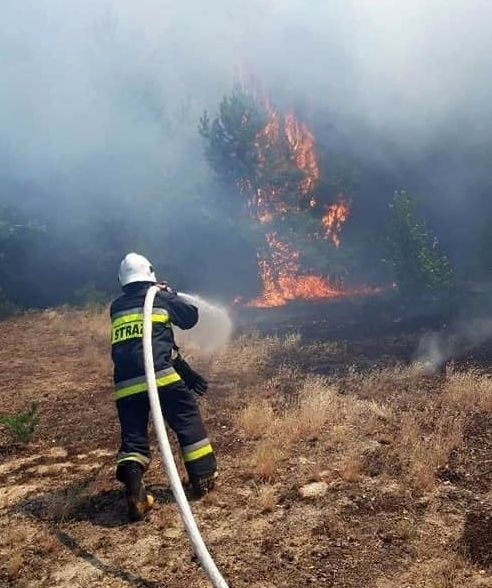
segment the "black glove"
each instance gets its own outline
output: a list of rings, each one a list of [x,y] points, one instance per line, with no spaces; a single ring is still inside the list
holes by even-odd
[[[178,354],[176,358],[173,361],[173,367],[189,389],[201,396],[207,392],[208,387],[208,383],[202,376],[192,369],[188,363]]]

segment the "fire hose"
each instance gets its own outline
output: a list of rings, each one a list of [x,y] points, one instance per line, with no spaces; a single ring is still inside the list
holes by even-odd
[[[144,305],[143,334],[143,344],[145,372],[152,417],[160,451],[168,478],[183,522],[195,553],[201,565],[211,582],[214,588],[228,588],[228,585],[220,573],[207,548],[201,536],[185,494],[174,459],[170,445],[163,417],[157,388],[153,357],[152,338],[152,312],[155,295],[160,289],[153,285],[147,292]]]

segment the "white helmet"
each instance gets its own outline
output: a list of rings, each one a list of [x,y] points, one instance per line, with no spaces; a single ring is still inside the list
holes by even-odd
[[[153,268],[149,260],[143,256],[133,252],[127,254],[120,264],[119,275],[119,280],[122,287],[134,282],[151,282],[156,283],[157,281]]]

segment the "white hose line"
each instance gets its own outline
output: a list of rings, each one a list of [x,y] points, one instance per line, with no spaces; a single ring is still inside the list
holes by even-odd
[[[195,552],[204,570],[215,588],[229,588],[214,562],[200,534],[182,486],[168,438],[159,400],[154,367],[152,343],[152,314],[154,298],[159,289],[155,286],[151,286],[147,292],[144,305],[143,334],[143,344],[145,371],[152,416],[160,450],[167,475],[185,527]]]

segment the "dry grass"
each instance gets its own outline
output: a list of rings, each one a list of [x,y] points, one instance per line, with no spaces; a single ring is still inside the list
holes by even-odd
[[[318,583],[331,583],[336,574],[347,588],[364,585],[377,587],[476,588],[488,585],[478,566],[462,546],[463,524],[471,495],[486,499],[479,489],[466,493],[458,482],[442,483],[440,468],[448,465],[470,485],[476,472],[468,457],[481,449],[476,440],[470,446],[468,421],[491,408],[491,380],[474,370],[427,377],[402,367],[334,374],[328,378],[306,373],[301,360],[310,352],[318,353],[325,371],[324,351],[339,356],[345,352],[342,344],[305,345],[298,336],[262,338],[255,334],[232,342],[223,355],[203,372],[218,384],[202,404],[212,434],[216,440],[221,477],[218,490],[193,505],[205,534],[234,585],[263,586],[265,574],[275,574],[274,585],[304,586],[316,576]],[[189,547],[181,531],[175,504],[159,503],[146,524],[108,528],[86,521],[87,495],[100,496],[101,520],[110,520],[117,500],[104,490],[118,487],[107,470],[100,485],[87,484],[87,474],[42,462],[43,469],[31,472],[44,497],[41,518],[25,526],[27,518],[22,512],[3,524],[2,531],[12,530],[9,541],[0,539],[0,584],[61,585],[51,571],[73,565],[82,575],[72,580],[74,586],[111,584],[113,577],[83,578],[84,567],[48,530],[54,523],[73,535],[85,550],[112,567],[136,569],[142,578],[151,578],[161,585],[194,585],[195,568],[182,555]],[[109,374],[107,316],[97,313],[52,311],[36,377],[41,385],[52,385],[54,362],[62,361],[56,394],[46,394],[46,403],[55,408],[62,400],[71,406],[74,387],[89,367],[96,386]],[[324,483],[325,493],[312,500],[300,499],[300,487],[312,481]],[[74,437],[93,416],[80,410],[65,439]],[[44,454],[54,438],[49,428],[34,451]],[[163,483],[159,464],[147,472],[147,482]],[[115,420],[114,407],[106,402],[107,420],[101,421],[103,428]],[[66,414],[50,413],[50,426],[63,425]],[[237,529],[246,531],[252,529],[251,541],[236,540]],[[89,435],[91,442],[106,447],[115,441]],[[129,564],[127,544],[140,546]],[[30,471],[24,468],[11,474],[20,479]],[[81,337],[78,329],[81,319],[88,328]],[[20,375],[31,358],[24,358]],[[80,435],[80,443],[85,447],[86,437]],[[26,380],[26,394],[32,383]]]
[[[36,539],[36,533],[33,529],[30,523],[21,522],[18,517],[12,517],[9,522],[10,523],[0,538],[0,547],[4,546],[6,550],[4,557],[0,559],[0,585],[1,581],[2,570],[9,582],[15,583],[20,577],[25,561],[24,555],[26,551]]]
[[[77,358],[83,368],[85,367],[96,373],[110,373],[110,326],[108,310],[102,311],[65,309],[48,309],[42,313],[42,319],[48,326],[51,337],[60,349],[65,348],[69,349],[76,344],[78,351]],[[83,326],[83,336],[81,336],[81,326]]]
[[[423,561],[417,565],[411,567],[408,573],[406,573],[402,579],[408,585],[429,588],[459,588],[475,584],[467,584],[467,576],[471,576],[467,571],[467,562],[460,556],[452,552],[447,552],[438,557],[431,557],[427,558],[423,557]],[[481,584],[485,587],[491,584]]]
[[[330,385],[326,379],[318,376],[308,376],[303,379],[295,402],[287,402],[272,423],[271,430],[271,436],[281,442],[283,446],[289,446],[303,440],[307,441],[319,439],[328,426],[332,425],[336,419],[339,411],[340,400],[334,387]]]
[[[39,548],[43,553],[48,554],[52,554],[59,551],[63,548],[60,543],[55,536],[51,533],[49,529],[42,529],[40,533],[36,537],[36,543]]]
[[[294,403],[290,398],[278,404],[278,408],[275,412],[269,400],[256,397],[240,414],[237,420],[237,426],[242,436],[252,439],[261,439],[256,448],[252,461],[252,472],[255,478],[262,480],[270,481],[274,479],[279,460],[287,452],[291,446],[304,441],[314,441],[320,438],[336,417],[339,405],[339,398],[335,390],[325,379],[320,377],[311,376],[305,378]],[[269,391],[277,384],[270,383]]]
[[[347,388],[360,398],[369,400],[372,405],[366,404],[372,415],[372,420],[363,419],[360,414],[350,419],[345,413],[343,423],[331,430],[333,442],[347,444],[353,432],[348,424],[358,422],[365,434],[373,434],[390,444],[401,465],[403,478],[417,491],[428,491],[437,485],[436,472],[447,464],[450,454],[462,446],[464,430],[472,415],[478,412],[486,412],[492,410],[492,380],[474,370],[463,372],[449,371],[444,382],[437,379],[433,381],[433,390],[429,391],[429,378],[411,366],[396,366],[364,373],[352,371],[346,381]]]
[[[265,382],[261,387],[259,394],[267,396],[274,405],[280,409],[284,410],[290,407],[298,406],[299,395],[303,382],[305,381],[306,375],[297,368],[290,365],[280,364],[272,375]]]
[[[296,434],[298,438],[307,439],[314,439],[319,437],[322,433],[326,425],[332,425],[336,420],[340,403],[340,399],[335,388],[332,386],[323,378],[315,376],[311,376],[306,378],[299,394],[299,401],[298,406],[294,413],[297,426],[296,429]]]
[[[254,454],[251,460],[251,474],[257,479],[264,482],[271,482],[275,480],[278,466],[283,454],[280,448],[270,439],[261,440],[257,446]]]
[[[274,418],[273,409],[269,401],[265,399],[261,399],[258,403],[248,405],[241,411],[237,419],[236,426],[244,437],[251,439],[257,439],[265,436],[270,429]]]
[[[336,341],[328,341],[313,343],[305,343],[299,334],[295,333],[281,337],[273,336],[261,336],[256,330],[249,333],[235,338],[227,346],[221,350],[220,355],[214,359],[211,369],[213,373],[219,374],[225,371],[232,376],[240,378],[243,385],[248,385],[259,383],[264,387],[266,378],[282,379],[282,372],[286,375],[289,371],[296,372],[304,365],[306,361],[318,356],[322,361],[329,357],[341,357],[346,353],[347,347],[344,342]]]
[[[227,359],[234,364],[233,371],[245,370],[251,377],[253,365],[256,375],[250,379],[249,403],[241,410],[235,425],[243,439],[261,440],[255,451],[253,471],[257,479],[273,480],[280,455],[301,443],[327,440],[334,451],[331,468],[346,482],[357,482],[362,475],[365,449],[361,441],[373,438],[384,440],[399,461],[404,482],[420,492],[432,489],[437,483],[436,472],[445,466],[452,451],[460,448],[467,420],[474,412],[492,410],[492,380],[474,371],[463,373],[449,373],[440,394],[427,394],[428,377],[415,370],[414,366],[397,366],[365,372],[350,371],[343,381],[348,394],[340,395],[332,380],[317,375],[307,375],[292,363],[279,363],[275,372],[268,374],[265,358],[277,354],[285,358],[302,355],[302,340],[297,336],[286,338],[262,338],[256,334],[240,339],[230,345]]]
[[[6,565],[6,570],[7,576],[10,581],[14,581],[19,578],[21,570],[23,564],[23,560],[22,553],[18,551],[14,551],[7,560]]]
[[[353,450],[347,454],[342,456],[339,466],[339,474],[342,479],[347,482],[351,483],[356,482],[360,479],[362,466],[360,454],[355,450]]]
[[[487,412],[492,411],[492,379],[479,373],[475,370],[471,370],[466,372],[454,372],[447,378],[443,393],[442,403],[450,409],[455,409],[462,413]]]
[[[332,465],[322,468],[313,464],[307,474],[308,479],[318,479],[313,472],[318,471],[320,478],[322,471],[350,483],[358,481],[361,477],[365,448],[361,440],[365,436],[377,433],[382,423],[390,422],[395,416],[390,408],[373,400],[365,400],[339,394],[335,386],[325,377],[301,374],[291,368],[280,367],[278,373],[270,378],[263,389],[255,387],[248,406],[242,410],[237,420],[237,427],[241,435],[252,440],[261,439],[254,449],[251,472],[256,479],[270,481],[276,479],[279,460],[307,443],[316,445],[313,455],[318,453],[325,462],[327,456],[320,443],[327,439],[335,451],[332,457]]]
[[[463,433],[463,415],[453,415],[446,412],[436,412],[432,429],[429,429],[429,422],[424,420],[417,414],[413,413],[403,416],[401,420],[400,436],[396,448],[400,462],[404,467],[404,474],[411,486],[417,490],[429,490],[435,485],[436,481],[435,475],[438,469],[445,466],[452,451],[460,447]]]
[[[254,440],[261,439],[253,459],[253,471],[256,478],[269,480],[273,478],[277,462],[282,454],[291,446],[302,441],[314,441],[324,434],[327,428],[332,425],[338,417],[340,400],[334,387],[324,378],[316,376],[292,377],[292,370],[281,368],[278,374],[268,381],[263,389],[255,388],[255,393],[250,397],[250,402],[240,413],[236,421],[236,428],[242,437]],[[273,398],[276,405],[275,410],[270,399],[277,389],[285,390],[287,382],[298,389],[294,397],[290,395]],[[262,393],[269,398],[261,397]]]
[[[360,372],[352,368],[349,372],[347,379],[348,389],[356,393],[360,398],[373,399],[377,401],[383,401],[409,386],[414,386],[417,382],[417,377],[413,368],[407,366],[397,365],[392,367]]]
[[[220,357],[215,360],[215,370],[227,370],[228,373],[245,378],[248,382],[257,379],[259,375],[263,375],[271,371],[270,367],[273,363],[278,366],[277,357],[286,363],[293,357],[299,348],[301,339],[299,335],[290,335],[284,338],[274,337],[261,337],[257,331],[241,336],[232,341],[221,353]]]
[[[354,434],[352,428],[349,424],[336,424],[331,428],[329,432],[329,436],[331,443],[335,446],[339,445],[340,446],[347,442]]]
[[[273,512],[277,505],[277,500],[276,491],[274,487],[268,484],[262,484],[257,490],[258,503],[260,507],[262,513],[266,513]]]

